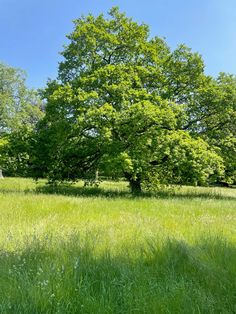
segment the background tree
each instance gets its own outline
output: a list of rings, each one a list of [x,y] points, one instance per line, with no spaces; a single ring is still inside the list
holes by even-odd
[[[121,174],[129,181],[133,191],[141,191],[141,186],[152,187],[157,183],[188,183],[205,184],[211,175],[222,172],[221,159],[208,144],[195,133],[193,139],[184,128],[189,119],[187,105],[193,97],[193,92],[201,86],[204,77],[202,60],[200,56],[191,52],[186,46],[180,46],[172,53],[164,41],[157,37],[150,39],[148,26],[143,24],[139,25],[115,8],[109,12],[110,18],[106,19],[103,15],[82,17],[75,21],[75,29],[68,37],[70,41],[62,53],[64,61],[59,64],[58,81],[49,82],[44,94],[47,104],[45,117],[40,125],[38,135],[38,147],[44,147],[44,158],[38,158],[37,165],[52,180],[75,180],[84,175],[99,169]]]
[[[13,68],[2,63],[0,63],[0,136],[2,144],[0,150],[1,157],[0,162],[1,166],[6,174],[11,175],[29,175],[28,168],[29,170],[30,148],[30,143],[31,134],[37,123],[43,115],[42,110],[42,102],[35,91],[27,88],[25,83],[26,75],[22,70]]]
[[[210,144],[210,146],[215,148],[219,155],[223,158],[225,167],[225,175],[220,179],[231,184],[236,182],[236,80],[235,76],[223,73],[220,73],[218,78],[205,77],[202,83],[195,91],[186,108],[186,113],[187,117],[184,129],[189,131],[194,136],[200,136]]]

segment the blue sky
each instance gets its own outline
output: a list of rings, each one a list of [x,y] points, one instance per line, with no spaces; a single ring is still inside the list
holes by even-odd
[[[215,76],[221,71],[236,74],[236,0],[147,0],[143,1],[137,0],[65,0],[0,0],[0,61],[4,62],[15,67],[20,67],[27,71],[28,75],[27,83],[31,87],[39,88],[44,86],[48,78],[56,78],[58,61],[61,59],[59,53],[66,42],[66,35],[72,31],[73,27],[72,20],[83,14],[90,12],[97,14],[102,12],[106,13],[113,5],[118,6],[136,21],[144,22],[150,26],[151,34],[165,37],[170,47],[174,49],[179,43],[184,43],[202,55],[206,66],[206,73]]]

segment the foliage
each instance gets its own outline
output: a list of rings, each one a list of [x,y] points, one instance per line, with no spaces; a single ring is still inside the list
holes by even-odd
[[[8,175],[32,175],[36,177],[47,177],[50,182],[65,181],[75,181],[82,177],[90,178],[94,176],[96,171],[113,178],[124,177],[128,180],[134,193],[142,189],[152,189],[161,184],[187,184],[202,185],[222,181],[232,184],[236,182],[236,106],[236,80],[234,76],[222,73],[215,79],[204,74],[204,64],[201,56],[184,45],[180,45],[172,52],[163,39],[158,37],[151,38],[148,26],[134,22],[115,7],[110,10],[109,17],[88,15],[75,20],[74,31],[68,36],[69,42],[62,53],[64,59],[59,65],[57,80],[48,82],[46,89],[40,92],[46,102],[45,115],[43,119],[43,104],[35,91],[26,88],[24,71],[0,64],[0,134],[1,138],[0,155],[0,165]]]
[[[225,168],[225,180],[231,183],[236,182],[236,76],[220,73],[217,79],[208,78],[196,92],[195,101],[195,105],[189,106],[189,110],[191,118],[189,124],[191,131],[201,135],[210,145],[218,148],[218,153],[223,157]]]
[[[3,168],[4,172],[7,176],[32,176],[32,170],[31,168],[32,164],[32,131],[27,128],[22,126],[19,130],[8,134],[5,138],[5,144],[0,148],[1,158],[1,164]]]
[[[195,135],[193,139],[183,129],[188,121],[188,112],[185,105],[192,99],[192,90],[198,89],[203,79],[203,63],[201,57],[182,44],[172,53],[163,39],[156,37],[151,39],[147,25],[139,25],[127,17],[115,7],[109,13],[111,19],[106,19],[103,15],[82,17],[75,21],[75,29],[68,37],[70,41],[62,53],[64,61],[59,64],[58,81],[50,81],[44,95],[47,102],[45,119],[39,128],[38,145],[46,153],[44,158],[37,161],[38,169],[43,169],[50,180],[74,180],[97,169],[107,172],[109,168],[112,175],[121,174],[129,180],[132,190],[141,190],[141,184],[147,187],[153,186],[157,183],[178,183],[182,182],[204,184],[209,181],[209,176],[218,173],[222,173],[222,162],[213,149]]]
[[[42,103],[39,99],[35,91],[27,88],[25,84],[26,75],[23,71],[19,69],[13,68],[2,63],[0,63],[0,129],[2,134],[17,131],[22,125],[33,126],[37,123],[41,115]]]
[[[0,132],[1,142],[5,144],[0,146],[0,158],[1,156],[0,164],[4,171],[8,175],[30,175],[29,169],[30,153],[29,144],[33,129],[43,115],[42,110],[42,103],[35,91],[27,88],[25,84],[25,74],[22,70],[13,68],[1,63],[0,64]]]

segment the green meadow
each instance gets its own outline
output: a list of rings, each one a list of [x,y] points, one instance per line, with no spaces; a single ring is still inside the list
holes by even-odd
[[[40,181],[36,184],[32,179],[6,178],[0,181],[0,313],[157,313],[236,313],[236,189],[221,188],[184,187],[161,191],[154,194],[131,195],[126,182],[102,182],[99,188],[83,187],[82,182],[75,185],[53,188]]]

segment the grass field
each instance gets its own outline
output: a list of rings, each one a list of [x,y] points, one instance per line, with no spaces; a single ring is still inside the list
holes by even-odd
[[[16,179],[8,178],[0,181],[0,313],[151,313],[236,313],[236,189],[216,188],[198,188],[184,187],[179,189],[134,197],[130,194],[125,182],[103,182],[100,189],[84,188],[80,185],[50,188],[42,181],[37,184],[30,179]]]

